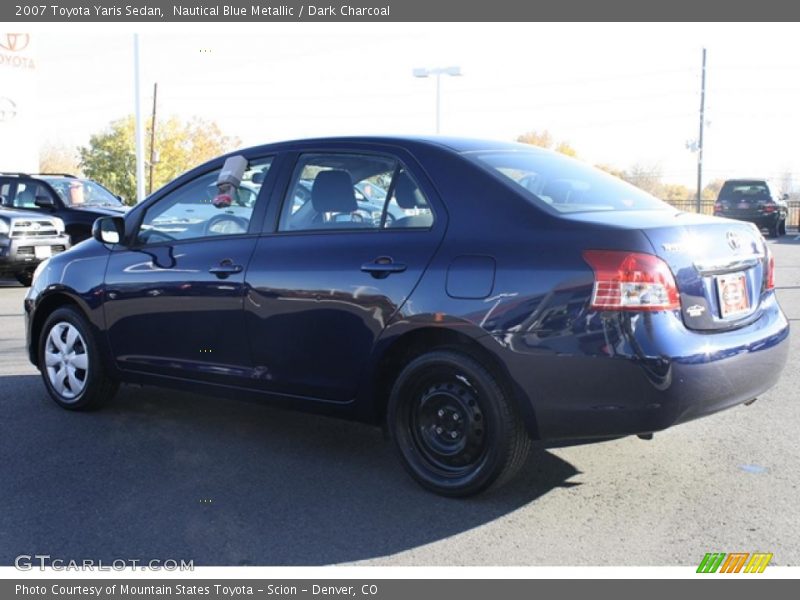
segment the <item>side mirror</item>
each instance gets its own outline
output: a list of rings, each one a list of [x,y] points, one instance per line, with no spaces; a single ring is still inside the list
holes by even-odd
[[[37,195],[34,202],[37,207],[44,208],[55,208],[55,203],[52,197],[48,195]]]
[[[106,244],[116,244],[120,243],[124,236],[125,228],[125,220],[121,217],[115,216],[99,217],[93,224],[92,233],[92,237],[99,242]]]

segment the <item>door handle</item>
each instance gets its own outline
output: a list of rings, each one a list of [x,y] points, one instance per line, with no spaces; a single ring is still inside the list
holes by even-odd
[[[209,269],[209,273],[216,275],[219,279],[224,279],[233,274],[239,273],[243,271],[243,266],[235,264],[229,259],[225,259],[216,266],[214,266]]]
[[[361,272],[369,273],[375,278],[380,279],[388,277],[389,274],[403,272],[407,270],[407,265],[402,263],[395,263],[391,257],[379,257],[372,262],[366,263],[361,266]]]

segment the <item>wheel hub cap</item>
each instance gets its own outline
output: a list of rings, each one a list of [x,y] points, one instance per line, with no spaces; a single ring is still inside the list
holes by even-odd
[[[83,391],[86,385],[88,373],[88,356],[85,341],[75,326],[67,322],[60,322],[52,327],[46,341],[44,354],[45,364],[48,380],[55,391],[66,400],[72,400],[78,397]]]

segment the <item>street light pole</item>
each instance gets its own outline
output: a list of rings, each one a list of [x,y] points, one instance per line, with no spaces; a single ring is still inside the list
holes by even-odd
[[[435,129],[436,133],[440,134],[441,110],[441,75],[458,76],[462,75],[460,67],[455,66],[449,67],[423,68],[417,68],[413,69],[413,76],[419,78],[427,78],[432,75],[436,77],[435,118],[436,116]]]
[[[141,119],[140,74],[139,53],[139,38],[138,34],[134,34],[133,42],[134,62],[134,91],[135,129],[136,195],[136,203],[140,202],[145,198],[144,147],[144,131]]]

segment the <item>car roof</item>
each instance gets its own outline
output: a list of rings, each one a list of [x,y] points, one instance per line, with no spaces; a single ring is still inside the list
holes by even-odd
[[[409,148],[416,146],[425,146],[442,148],[459,153],[477,151],[518,151],[522,150],[541,151],[539,147],[514,142],[463,137],[441,136],[406,136],[394,135],[390,136],[368,135],[366,136],[352,136],[324,137],[297,139],[277,142],[241,149],[233,153],[251,150],[281,150],[300,145],[311,145],[318,143],[327,145],[361,143],[397,146]]]

